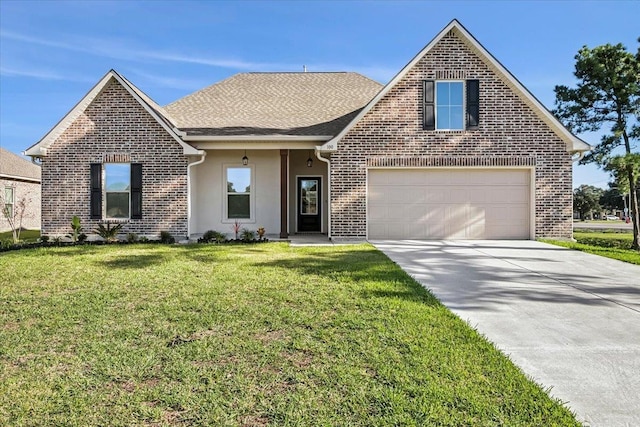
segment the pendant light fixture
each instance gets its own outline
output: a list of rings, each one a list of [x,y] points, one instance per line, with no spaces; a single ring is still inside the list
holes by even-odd
[[[310,152],[309,150],[309,155],[307,160],[306,163],[307,167],[309,167],[309,168],[313,166],[313,160],[311,156]]]
[[[242,163],[244,166],[248,165],[248,162],[249,160],[246,154],[246,149],[244,152],[244,156],[242,158]]]

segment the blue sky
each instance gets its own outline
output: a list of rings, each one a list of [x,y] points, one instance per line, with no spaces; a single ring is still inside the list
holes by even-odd
[[[452,19],[456,18],[546,106],[553,109],[555,84],[573,85],[574,57],[580,47],[621,42],[634,53],[640,31],[640,1],[408,1],[287,2],[249,1],[220,2],[122,1],[30,1],[0,0],[0,146],[17,153],[35,143],[63,117],[110,68],[117,70],[162,105],[237,73],[251,71],[301,71],[304,64],[311,71],[357,71],[382,83],[387,82]],[[576,166],[574,170],[574,185],[587,184],[605,187],[609,177],[594,166]],[[588,143],[598,143],[598,136],[586,136]]]

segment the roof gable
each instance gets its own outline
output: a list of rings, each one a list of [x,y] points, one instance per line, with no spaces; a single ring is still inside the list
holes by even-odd
[[[118,82],[176,141],[182,147],[185,155],[197,155],[201,152],[183,141],[167,115],[154,101],[114,70],[110,70],[61,120],[38,142],[26,150],[24,154],[35,157],[42,157],[47,155],[47,150],[56,139],[61,136],[101,93],[110,81],[114,80]]]
[[[497,75],[506,83],[508,87],[522,99],[544,123],[548,125],[553,132],[565,142],[568,152],[582,152],[590,150],[591,146],[579,138],[570,133],[532,93],[527,89],[463,27],[455,18],[411,60],[354,118],[348,125],[343,128],[339,134],[318,148],[321,151],[335,151],[340,140],[382,99],[406,76],[427,53],[431,51],[440,40],[452,31]]]

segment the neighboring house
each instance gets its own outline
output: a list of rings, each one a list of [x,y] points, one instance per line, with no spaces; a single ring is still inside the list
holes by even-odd
[[[455,19],[445,28],[385,86],[355,73],[241,73],[161,108],[116,71],[111,71],[41,140],[26,151],[28,155],[42,159],[43,234],[67,234],[71,216],[79,215],[88,230],[105,221],[125,221],[124,231],[153,236],[165,229],[179,238],[194,237],[210,229],[228,233],[235,220],[250,229],[265,227],[268,233],[285,237],[292,233],[325,233],[336,239],[532,239],[538,237],[570,238],[572,234],[572,161],[591,146],[569,133],[531,93],[476,41]]]
[[[0,201],[2,209],[6,208],[9,214],[13,217],[14,213],[19,214],[20,206],[24,200],[25,206],[22,221],[22,227],[26,229],[40,229],[41,193],[40,189],[41,173],[39,166],[7,150],[0,148],[0,188],[1,194]],[[0,232],[10,231],[11,227],[4,214],[0,214]],[[16,227],[20,226],[16,222]]]

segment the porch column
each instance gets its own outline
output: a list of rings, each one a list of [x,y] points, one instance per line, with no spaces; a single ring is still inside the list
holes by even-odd
[[[288,202],[287,204],[288,196],[288,149],[280,149],[280,185],[281,207],[280,214],[281,218],[280,233],[280,238],[287,238],[288,234],[287,230],[288,226]]]

